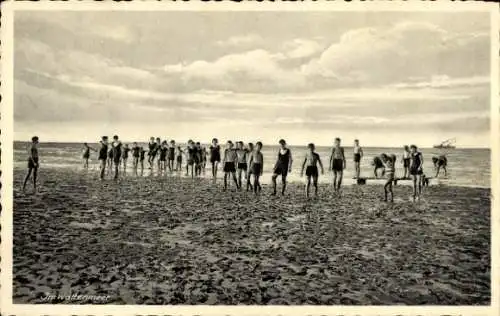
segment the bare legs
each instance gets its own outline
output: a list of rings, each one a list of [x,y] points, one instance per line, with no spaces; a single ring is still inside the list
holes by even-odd
[[[273,188],[273,195],[276,195],[277,191],[277,182],[276,180],[278,176],[278,174],[273,174],[272,178]],[[286,175],[282,175],[282,189],[281,194],[284,195],[286,188]]]
[[[100,160],[100,179],[103,180],[105,175],[106,169],[106,165],[107,161],[105,159],[101,159],[103,160]]]
[[[254,182],[253,189],[255,194],[260,193],[262,189],[260,183],[260,175],[258,174],[254,174]]]
[[[355,175],[356,179],[359,179],[360,175],[360,162],[356,162],[354,163],[355,169]]]
[[[234,182],[236,185],[237,189],[239,189],[240,188],[236,174],[236,172],[225,172],[224,177],[224,192],[227,188],[227,179],[230,175],[231,173]]]
[[[306,198],[309,198],[310,194],[309,194],[311,182],[311,177],[313,180],[313,185],[315,189],[315,196],[317,196],[318,190],[318,176],[309,176],[311,175],[307,176],[306,194]]]
[[[23,187],[23,192],[24,192],[28,181],[32,173],[33,173],[33,182],[34,192],[36,192],[37,171],[38,168],[34,167],[36,168],[30,168],[29,167],[28,172],[24,180]]]
[[[412,175],[413,181],[413,201],[415,201],[418,197],[419,199],[421,194],[422,188],[422,182],[421,175]]]
[[[394,180],[393,178],[389,178],[386,182],[384,186],[384,201],[387,202],[388,200],[388,195],[390,192],[390,202],[393,202],[393,192],[392,188],[393,180]]]

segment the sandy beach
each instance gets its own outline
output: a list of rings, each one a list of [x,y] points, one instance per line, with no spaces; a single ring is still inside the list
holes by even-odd
[[[329,185],[322,185],[318,199],[306,200],[303,193],[304,184],[290,183],[286,197],[270,197],[267,185],[260,197],[244,192],[221,192],[221,180],[214,186],[210,180],[167,177],[124,178],[118,181],[97,181],[95,173],[55,170],[41,170],[40,191],[37,195],[25,195],[19,191],[25,170],[15,170],[13,287],[14,303],[44,303],[42,297],[49,295],[108,295],[107,304],[349,304],[357,305],[402,304],[430,304],[449,305],[490,304],[490,189],[443,186],[428,187],[421,202],[410,203],[411,186],[395,186],[395,204],[382,203],[383,187],[374,185],[344,187],[342,198],[334,196]],[[99,302],[84,300],[76,301],[54,300],[49,303],[82,304]]]

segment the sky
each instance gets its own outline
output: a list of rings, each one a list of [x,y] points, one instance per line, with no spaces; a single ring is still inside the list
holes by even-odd
[[[16,140],[28,140],[36,134],[44,141],[97,141],[101,135],[118,135],[126,141],[147,141],[151,135],[182,142],[191,139],[207,142],[213,138],[276,143],[281,137],[296,145],[312,143],[329,146],[337,136],[349,145],[357,137],[364,146],[399,146],[413,142],[425,148],[455,136],[459,147],[489,147],[490,97],[490,22],[488,13],[384,12],[178,12],[17,11],[14,24],[14,131]]]

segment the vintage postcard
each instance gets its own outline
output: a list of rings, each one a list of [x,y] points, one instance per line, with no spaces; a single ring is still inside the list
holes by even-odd
[[[1,69],[1,313],[12,315],[493,315],[499,314],[499,97],[499,30],[497,5],[485,3],[378,3],[334,3],[72,2],[8,2],[2,4]]]

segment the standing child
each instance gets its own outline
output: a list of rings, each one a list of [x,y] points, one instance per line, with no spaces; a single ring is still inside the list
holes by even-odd
[[[388,155],[384,153],[384,154],[381,155],[381,159],[384,164],[385,168],[385,174],[387,179],[385,184],[384,185],[384,201],[387,202],[388,200],[388,195],[390,192],[390,202],[394,202],[393,195],[393,188],[392,188],[395,177],[395,166],[396,156],[394,155]]]
[[[247,163],[248,169],[247,167],[246,182],[246,191],[253,190],[252,188],[251,179],[252,170],[250,162],[251,156],[254,150],[254,146],[253,143],[248,143],[247,156],[248,161]]]
[[[360,147],[358,138],[354,142],[354,157],[355,175],[355,179],[359,179],[360,175],[360,163],[363,156],[363,149]]]
[[[276,195],[277,187],[277,183],[276,179],[280,174],[282,178],[282,189],[281,194],[284,195],[286,188],[286,179],[288,172],[291,172],[292,164],[293,161],[291,152],[289,148],[287,148],[285,139],[281,139],[279,142],[280,148],[278,152],[278,155],[276,163],[274,167],[272,178],[273,187],[273,191],[272,195]]]
[[[302,165],[301,174],[301,178],[304,173],[304,168],[306,168],[307,185],[306,186],[306,198],[309,198],[309,192],[310,188],[311,178],[312,177],[315,190],[315,196],[317,196],[318,190],[318,180],[319,174],[317,164],[319,164],[321,168],[321,174],[324,174],[324,170],[322,162],[319,155],[315,151],[315,145],[311,142],[308,146],[308,150],[305,157],[304,161]]]
[[[168,150],[168,168],[170,172],[174,170],[175,152],[175,140],[171,140],[170,143]]]
[[[237,159],[237,155],[236,151],[233,147],[233,143],[229,140],[227,143],[227,148],[225,149],[223,161],[223,169],[225,173],[224,176],[224,192],[227,188],[227,179],[231,174],[236,186],[238,190],[239,188],[239,184],[237,180],[236,173],[236,166],[235,166]]]
[[[132,151],[133,161],[133,166],[134,172],[137,176],[137,171],[140,154],[141,149],[136,142],[133,143]]]
[[[152,169],[156,153],[156,144],[155,139],[154,137],[150,137],[150,140],[148,144],[148,158],[149,168]]]
[[[167,158],[168,150],[169,150],[167,141],[163,141],[159,149],[159,153],[158,166],[159,174],[164,171],[166,170]]]
[[[412,177],[413,181],[413,202],[418,198],[419,200],[422,190],[422,181],[421,177],[423,173],[423,158],[422,154],[418,150],[417,145],[410,145],[410,154],[411,152],[410,159],[411,159],[410,164],[409,172]]]
[[[140,158],[139,160],[141,168],[141,176],[143,175],[144,171],[144,166],[145,154],[146,152],[143,147],[140,147]]]
[[[196,176],[200,176],[201,174],[203,162],[202,151],[201,144],[200,142],[196,142],[195,149],[195,174]]]
[[[96,151],[95,149],[91,147],[85,142],[83,145],[84,145],[84,150],[83,154],[84,166],[85,169],[88,169],[90,154],[90,150],[95,151]]]
[[[128,156],[131,149],[130,149],[128,144],[125,144],[123,148],[123,150],[122,155],[123,153],[122,160],[124,172],[126,172],[126,168],[127,164]]]
[[[115,169],[114,180],[118,179],[119,170],[119,166],[121,157],[122,149],[122,144],[117,135],[114,135],[112,144],[113,158]]]
[[[184,152],[179,145],[178,147],[177,145],[177,150],[176,154],[177,154],[176,162],[176,166],[175,171],[181,171],[182,169],[182,159]]]
[[[410,168],[411,155],[409,146],[405,144],[402,158],[402,161],[404,169],[404,174],[403,178],[405,179],[409,178],[410,172],[409,168]]]
[[[333,183],[335,192],[339,192],[342,183],[343,175],[343,171],[346,166],[346,162],[344,153],[344,149],[341,145],[341,141],[340,138],[335,138],[334,145],[330,159],[330,168],[333,172],[334,176]]]
[[[238,142],[237,143],[237,147],[236,151],[237,155],[237,167],[238,183],[241,190],[242,186],[242,174],[244,171],[246,180],[248,178],[248,174],[247,172],[248,166],[247,162],[248,158],[248,152],[246,148],[244,148],[244,143],[240,141]]]
[[[38,149],[39,139],[37,136],[33,136],[31,140],[32,140],[31,144],[28,149],[28,172],[24,180],[23,187],[22,189],[24,193],[27,183],[30,178],[30,177],[33,172],[33,182],[34,192],[36,193],[37,188],[36,186],[37,178],[37,174],[39,166],[39,154]]]
[[[221,160],[220,150],[220,146],[218,143],[218,139],[213,137],[212,144],[209,148],[210,152],[210,160],[212,169],[212,173],[214,180],[216,179],[217,175],[217,173],[218,165]]]
[[[192,140],[189,140],[188,143],[188,147],[186,151],[187,159],[186,172],[186,176],[190,175],[189,174],[189,168],[191,168],[191,177],[194,178],[194,174],[196,150],[194,143]]]
[[[106,164],[108,157],[108,136],[103,136],[100,142],[99,156],[100,166],[100,179],[103,180],[105,175],[106,169]]]
[[[255,150],[252,151],[250,156],[249,163],[249,167],[254,177],[254,182],[253,189],[255,194],[260,193],[261,191],[260,178],[262,175],[264,168],[264,166],[263,155],[261,151],[263,146],[262,142],[258,141],[256,144]]]

